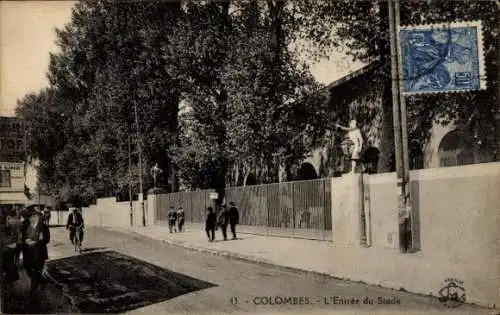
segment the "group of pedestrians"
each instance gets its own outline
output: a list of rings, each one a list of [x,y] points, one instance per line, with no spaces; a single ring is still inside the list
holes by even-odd
[[[212,207],[208,207],[208,211],[205,228],[209,242],[213,242],[215,239],[215,230],[219,227],[221,228],[223,239],[227,241],[227,228],[229,224],[234,241],[237,238],[236,233],[236,225],[239,224],[239,212],[234,203],[235,202],[230,202],[230,207],[228,210],[225,204],[221,206],[221,210],[218,217],[217,216]]]
[[[19,267],[23,267],[31,281],[30,286],[30,297],[36,300],[38,289],[46,284],[47,280],[43,275],[45,263],[48,258],[48,254],[47,245],[50,241],[50,232],[46,218],[43,213],[36,208],[29,208],[23,210],[19,219],[15,213],[9,213],[7,217],[6,227],[7,241],[2,259],[2,271],[4,274],[4,280],[7,287],[5,292],[11,292],[8,288],[15,282],[20,279],[19,272]],[[22,253],[22,264],[20,258]]]
[[[170,206],[169,210],[167,214],[169,230],[170,233],[177,232],[184,232],[185,214],[184,209],[179,205],[177,210],[177,212],[173,206]]]

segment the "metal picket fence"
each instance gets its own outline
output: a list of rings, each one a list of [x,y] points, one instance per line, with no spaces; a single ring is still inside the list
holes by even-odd
[[[312,180],[227,188],[225,192],[225,199],[227,203],[233,200],[240,211],[240,224],[238,228],[240,232],[274,236],[326,240],[332,240],[331,195],[330,178]],[[170,206],[182,205],[185,210],[187,222],[203,223],[206,216],[206,208],[214,203],[209,197],[212,190],[182,192],[158,195],[157,216],[159,224],[165,224],[167,220],[167,213]]]
[[[175,207],[175,211],[180,204],[185,211],[185,216],[186,222],[194,222],[199,223],[204,222],[206,215],[206,211],[207,207],[213,204],[208,195],[214,190],[199,190],[201,191],[180,192],[176,193],[162,194],[157,195],[157,200],[158,204],[156,206],[157,211],[156,216],[159,225],[168,222],[167,214],[170,206]]]
[[[313,180],[241,187],[234,187],[226,189],[226,200],[235,202],[240,210],[240,228],[243,232],[275,236],[327,240],[332,240],[332,233],[330,179],[318,179]]]

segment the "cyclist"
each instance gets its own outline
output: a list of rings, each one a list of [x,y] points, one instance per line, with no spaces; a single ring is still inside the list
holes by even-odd
[[[81,245],[83,241],[84,232],[83,231],[84,226],[84,222],[82,214],[79,212],[77,208],[73,208],[71,213],[69,214],[66,226],[67,231],[69,228],[70,232],[69,237],[72,244],[74,245],[74,239],[77,227],[78,229],[79,227],[80,244],[78,245]]]

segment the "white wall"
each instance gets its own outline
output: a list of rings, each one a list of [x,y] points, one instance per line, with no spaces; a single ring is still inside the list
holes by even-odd
[[[130,206],[130,202],[116,202],[116,198],[112,197],[113,198],[106,198],[98,199],[96,205],[92,205],[88,208],[81,209],[87,226],[97,226],[110,227],[112,226],[119,227],[131,226]],[[132,206],[132,210],[133,226],[142,226],[142,213],[139,201],[133,201]],[[145,202],[145,209],[147,206]]]
[[[398,192],[395,173],[367,176],[369,191],[369,204],[372,246],[364,249],[359,245],[359,236],[353,232],[359,230],[359,217],[343,225],[334,224],[333,235],[333,248],[343,259],[331,263],[339,276],[397,289],[402,287],[409,291],[425,294],[431,293],[437,295],[446,278],[456,278],[464,282],[467,301],[485,306],[500,305],[499,283],[500,279],[500,193],[500,162],[458,167],[421,170],[411,172],[413,208],[415,212],[415,220],[419,222],[421,250],[416,253],[400,253],[398,242]],[[343,203],[354,207],[349,210],[334,208],[339,206],[335,190],[332,194],[332,220],[339,219],[339,213],[350,212],[354,217],[360,212],[355,203]],[[338,235],[350,235],[357,238],[348,243]],[[335,185],[332,181],[332,192]]]

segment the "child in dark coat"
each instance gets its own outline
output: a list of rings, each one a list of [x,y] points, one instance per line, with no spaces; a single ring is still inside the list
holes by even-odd
[[[171,233],[176,231],[176,227],[177,213],[174,208],[175,207],[171,206],[167,214],[169,230],[170,234]]]
[[[226,206],[224,205],[223,204],[219,218],[219,224],[221,228],[221,231],[223,235],[224,240],[227,240],[227,227],[229,223],[230,215],[229,217],[229,212]]]
[[[213,242],[215,237],[215,233],[216,223],[217,220],[215,212],[214,212],[212,207],[208,207],[208,212],[206,220],[206,224],[205,228],[209,241],[209,242]]]

